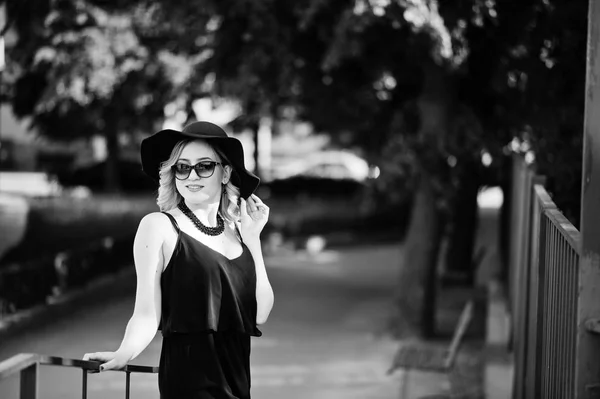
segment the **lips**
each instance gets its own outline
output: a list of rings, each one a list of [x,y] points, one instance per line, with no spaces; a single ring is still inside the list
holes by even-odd
[[[205,186],[192,184],[186,186],[190,191],[195,192],[200,190]]]

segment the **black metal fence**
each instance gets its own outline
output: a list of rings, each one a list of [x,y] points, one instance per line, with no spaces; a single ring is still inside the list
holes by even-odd
[[[20,373],[20,399],[38,399],[38,377],[40,366],[45,365],[80,368],[82,372],[82,381],[81,385],[82,399],[87,399],[87,381],[88,373],[93,372],[98,372],[101,363],[96,361],[88,361],[35,354],[18,354],[4,361],[0,362],[0,381],[17,373]],[[123,369],[117,371],[125,373],[125,398],[130,399],[130,382],[132,373],[158,373],[158,367],[143,366],[137,365],[128,365]]]

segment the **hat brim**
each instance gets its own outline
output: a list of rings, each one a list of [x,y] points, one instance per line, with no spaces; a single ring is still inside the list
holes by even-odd
[[[183,140],[203,140],[212,145],[218,148],[225,154],[234,170],[231,176],[231,182],[239,188],[241,197],[247,199],[257,188],[260,182],[258,177],[246,169],[244,159],[243,147],[240,141],[233,137],[217,135],[201,135],[169,129],[164,129],[143,140],[141,144],[141,156],[142,170],[156,182],[159,183],[159,172],[161,164],[169,158],[173,149],[177,143]]]

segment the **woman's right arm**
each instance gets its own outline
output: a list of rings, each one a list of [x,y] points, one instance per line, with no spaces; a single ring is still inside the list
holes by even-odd
[[[123,340],[116,352],[101,352],[85,354],[84,360],[96,360],[104,362],[101,366],[101,370],[118,369],[123,367],[131,360],[138,356],[150,343],[156,334],[161,317],[161,296],[160,279],[163,269],[163,262],[162,247],[164,240],[164,216],[159,213],[153,213],[145,216],[141,221],[135,237],[133,249],[137,283],[134,311],[127,325]]]

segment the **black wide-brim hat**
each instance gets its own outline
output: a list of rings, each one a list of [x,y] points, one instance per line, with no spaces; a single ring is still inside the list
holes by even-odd
[[[160,164],[169,158],[175,145],[182,140],[200,139],[217,148],[225,154],[234,170],[231,176],[231,182],[240,189],[240,196],[246,200],[254,192],[260,183],[260,179],[245,168],[243,147],[240,141],[233,137],[229,137],[222,128],[212,123],[204,121],[190,123],[181,131],[169,129],[164,129],[144,139],[141,143],[141,161],[143,171],[158,183]]]

